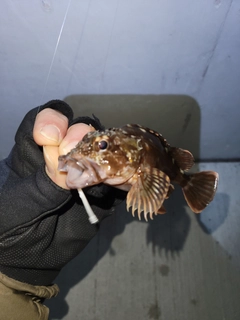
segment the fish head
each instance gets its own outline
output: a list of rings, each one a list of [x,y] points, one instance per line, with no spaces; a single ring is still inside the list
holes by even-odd
[[[120,129],[111,129],[99,132],[99,131],[88,132],[79,143],[66,155],[59,157],[59,171],[68,171],[67,185],[72,188],[82,188],[86,186],[90,186],[102,182],[112,185],[120,185],[126,183],[136,171],[141,163],[142,155],[142,143],[141,139],[133,138],[124,131]]]

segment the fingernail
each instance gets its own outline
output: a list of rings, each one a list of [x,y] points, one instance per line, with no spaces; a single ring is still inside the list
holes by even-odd
[[[50,140],[57,142],[59,142],[60,135],[60,131],[59,130],[56,126],[52,125],[47,125],[43,127],[40,132],[43,136]]]

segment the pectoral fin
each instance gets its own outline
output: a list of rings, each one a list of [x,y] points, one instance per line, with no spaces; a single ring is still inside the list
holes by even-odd
[[[170,181],[169,177],[163,172],[155,168],[151,169],[142,168],[133,178],[133,181],[135,181],[127,195],[127,211],[131,206],[133,215],[135,210],[137,210],[139,219],[141,219],[141,212],[143,211],[145,219],[147,220],[147,214],[149,213],[152,220],[153,214],[157,214],[163,203],[167,195],[169,189]]]

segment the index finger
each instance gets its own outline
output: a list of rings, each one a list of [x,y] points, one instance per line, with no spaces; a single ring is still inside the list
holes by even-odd
[[[78,123],[73,125],[67,130],[67,133],[60,145],[59,148],[59,153],[62,154],[66,154],[77,145],[78,142],[82,140],[82,139],[88,132],[95,131],[95,128],[86,124],[82,123]]]

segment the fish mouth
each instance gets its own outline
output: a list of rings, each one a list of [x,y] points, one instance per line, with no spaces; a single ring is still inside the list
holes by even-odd
[[[88,186],[92,186],[98,184],[102,182],[120,189],[128,191],[130,187],[128,182],[131,176],[134,174],[135,170],[134,168],[123,171],[116,174],[108,172],[108,170],[105,165],[101,165],[92,159],[78,154],[76,158],[70,154],[66,154],[68,155],[59,156],[58,170],[67,173],[66,178],[66,185],[71,189],[75,189],[84,188]],[[128,184],[125,187],[124,184]]]
[[[99,165],[95,162],[85,157],[80,157],[77,159],[72,158],[69,154],[64,156],[59,156],[58,170],[62,172],[67,172],[66,182],[67,186],[71,189],[77,189],[86,187],[101,183],[105,179],[104,173]]]
[[[79,168],[78,167],[77,160],[68,155],[60,155],[58,159],[58,171],[63,172],[67,172],[69,171],[69,167],[75,167],[77,168],[75,169],[80,169],[80,165]]]

